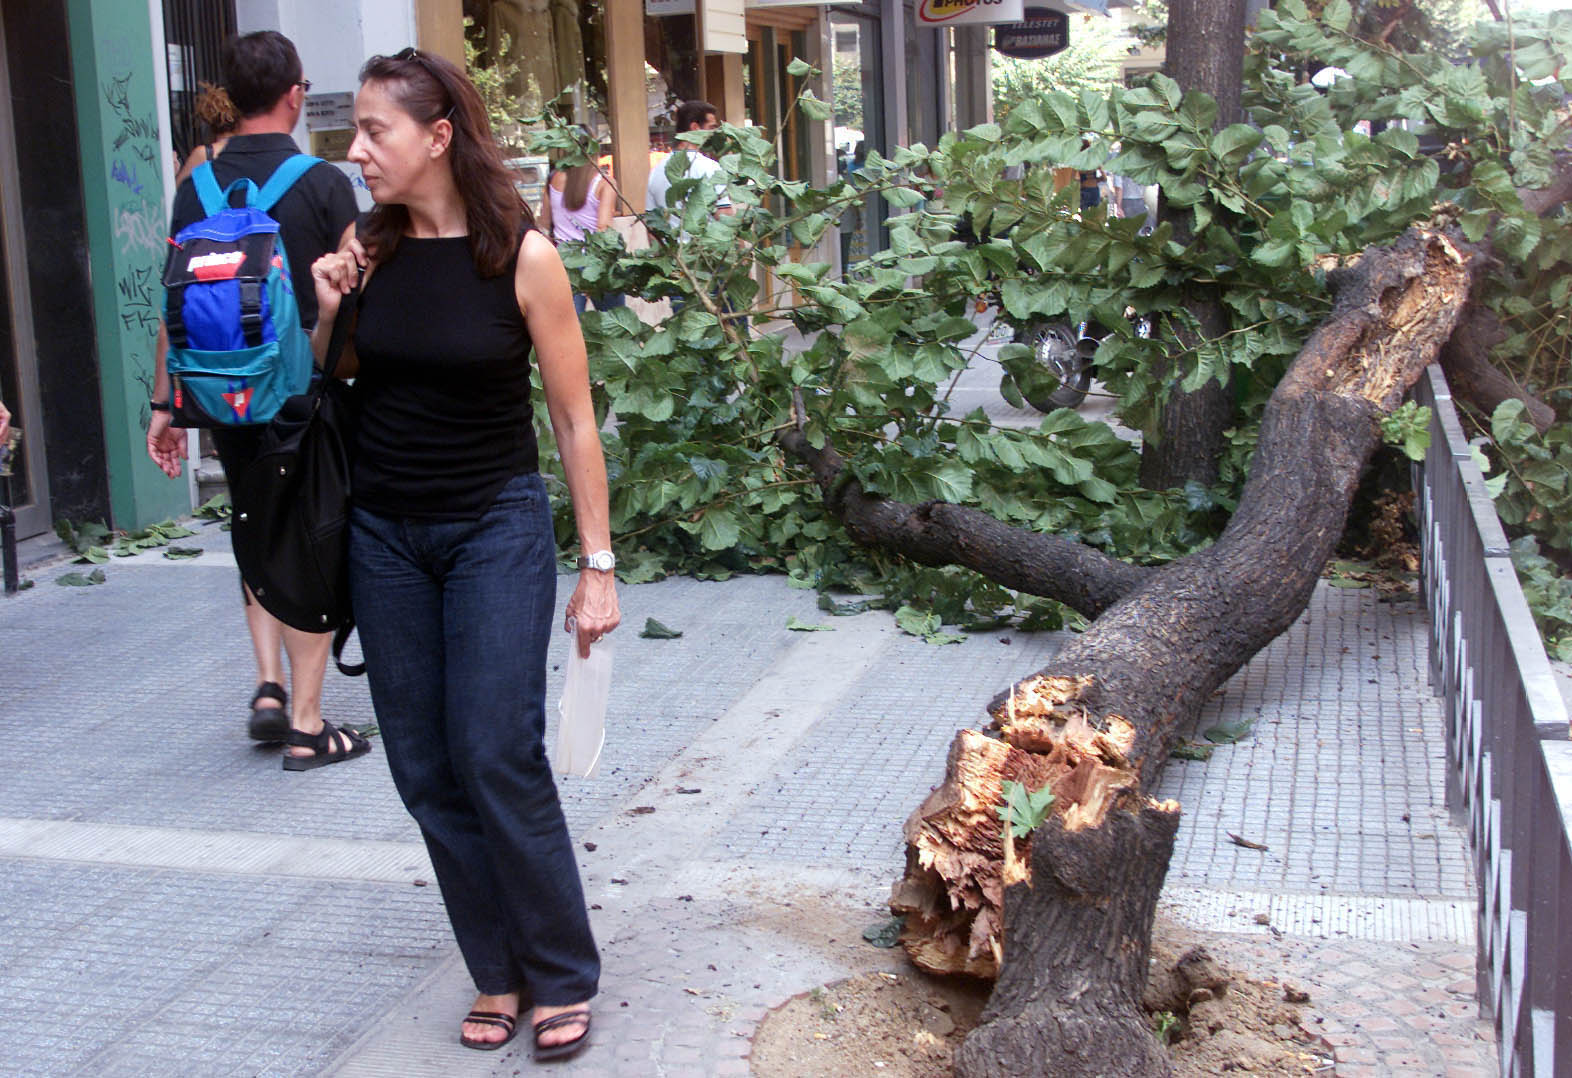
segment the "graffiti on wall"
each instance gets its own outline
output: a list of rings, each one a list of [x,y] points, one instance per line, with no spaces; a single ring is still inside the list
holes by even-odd
[[[149,71],[128,65],[113,70],[109,80],[101,84],[111,223],[115,250],[115,282],[117,307],[127,373],[142,388],[141,399],[147,400],[152,389],[162,294],[160,280],[166,242],[159,169],[159,127],[155,109],[142,107],[154,100]]]

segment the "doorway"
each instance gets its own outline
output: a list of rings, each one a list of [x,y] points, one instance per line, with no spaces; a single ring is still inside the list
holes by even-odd
[[[4,24],[0,21],[0,396],[12,414],[12,424],[22,430],[21,448],[8,478],[0,479],[0,496],[6,495],[15,512],[18,536],[23,539],[49,530],[51,511],[32,307],[24,229],[12,96]]]

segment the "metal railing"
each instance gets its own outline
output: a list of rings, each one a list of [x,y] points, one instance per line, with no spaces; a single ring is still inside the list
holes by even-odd
[[[1431,681],[1443,703],[1447,742],[1447,804],[1468,834],[1478,882],[1477,993],[1482,1016],[1495,1024],[1502,1076],[1572,1076],[1572,755],[1567,713],[1510,559],[1507,540],[1463,433],[1440,367],[1431,366],[1414,391],[1415,400],[1431,409],[1431,442],[1425,461],[1415,469],[1423,539],[1423,591],[1431,619]]]

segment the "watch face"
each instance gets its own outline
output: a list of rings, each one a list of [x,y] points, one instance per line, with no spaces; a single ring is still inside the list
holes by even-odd
[[[598,571],[611,571],[615,565],[615,558],[611,553],[602,551],[590,555],[582,559],[583,565],[587,568]]]

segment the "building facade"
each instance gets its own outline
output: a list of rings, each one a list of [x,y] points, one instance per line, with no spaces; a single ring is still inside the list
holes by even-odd
[[[922,26],[916,0],[791,4],[770,0],[331,0],[0,0],[0,393],[23,432],[22,452],[7,492],[24,537],[41,533],[61,518],[131,529],[189,510],[196,493],[193,479],[169,480],[150,463],[144,450],[170,204],[177,162],[206,137],[191,108],[202,82],[218,82],[218,50],[229,33],[276,28],[297,43],[312,88],[296,141],[346,171],[369,206],[355,166],[346,161],[356,77],[363,58],[414,44],[463,64],[466,38],[487,64],[501,58],[514,64],[520,99],[543,103],[554,99],[608,142],[616,177],[628,201],[640,211],[652,152],[671,142],[671,106],[691,96],[710,100],[726,121],[759,125],[777,142],[783,177],[826,183],[871,149],[882,152],[989,119],[987,28]],[[856,259],[883,245],[882,202],[856,221],[828,257]],[[817,123],[788,110],[803,82],[789,70],[799,58],[821,71],[811,88],[833,107],[831,120]]]

